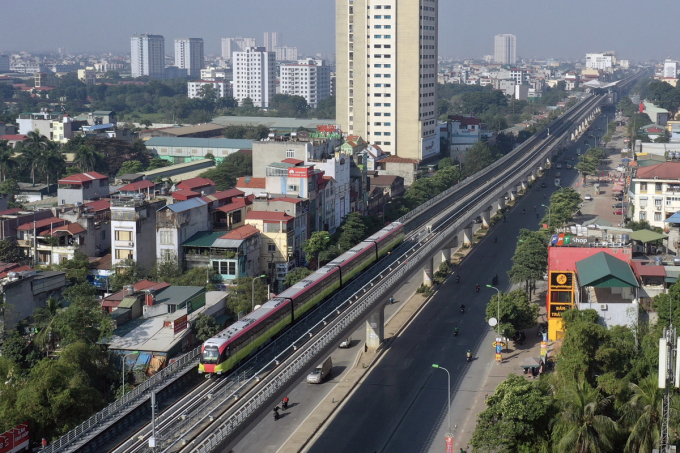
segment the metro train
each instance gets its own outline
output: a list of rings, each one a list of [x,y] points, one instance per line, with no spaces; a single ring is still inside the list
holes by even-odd
[[[395,222],[390,224],[281,293],[215,336],[204,342],[200,359],[198,373],[221,375],[225,374],[292,323],[335,291],[341,288],[359,273],[393,249],[404,239],[404,227],[402,223]]]

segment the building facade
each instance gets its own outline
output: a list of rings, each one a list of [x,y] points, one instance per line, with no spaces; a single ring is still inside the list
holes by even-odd
[[[602,70],[611,69],[614,64],[615,58],[613,55],[609,55],[600,53],[598,54],[586,54],[586,68],[589,68]]]
[[[627,214],[632,220],[647,220],[652,227],[664,228],[668,225],[664,221],[680,209],[680,162],[667,162],[647,167],[638,168],[636,176],[632,179],[629,191],[631,206]]]
[[[136,35],[131,38],[131,76],[136,77],[147,76],[157,78],[163,78],[165,74],[165,56],[164,37],[160,35],[140,34],[142,35]]]
[[[155,200],[148,202],[142,198],[130,197],[121,197],[111,200],[111,219],[112,239],[111,248],[113,267],[126,260],[132,260],[145,269],[151,269],[156,259],[156,212],[166,204],[166,200]]]
[[[200,77],[201,69],[204,69],[204,43],[202,38],[184,38],[175,40],[175,66],[181,69],[187,69],[188,75],[191,77]]]
[[[156,225],[156,240],[157,260],[161,262],[174,261],[181,265],[184,260],[183,251],[181,245],[196,233],[211,230],[210,217],[208,213],[208,203],[200,198],[195,198],[164,206],[157,212]]]
[[[276,61],[296,61],[298,58],[298,51],[297,47],[285,46],[277,47],[274,50],[276,57]]]
[[[338,0],[336,4],[336,54],[337,88],[336,118],[342,130],[350,134],[360,135],[393,155],[421,160],[439,153],[436,133],[437,67],[438,49],[437,38],[438,0],[390,0],[378,2],[371,0]]]
[[[323,60],[306,59],[308,60],[299,60],[297,63],[281,65],[280,70],[280,92],[283,94],[303,96],[310,108],[316,108],[320,101],[330,96],[330,67],[325,65]]]
[[[511,34],[500,34],[495,36],[494,41],[494,62],[501,64],[515,64],[517,60],[516,53],[516,36]]]
[[[244,100],[248,98],[252,100],[254,107],[268,108],[271,100],[276,93],[276,77],[275,54],[267,51],[261,47],[248,47],[243,52],[233,52],[233,72],[234,76],[233,89],[233,97],[242,105]]]
[[[232,94],[231,89],[231,85],[229,82],[222,80],[199,80],[187,82],[188,90],[188,97],[192,99],[200,97],[201,89],[205,86],[212,86],[216,92],[218,98],[222,98],[227,97],[231,97]]]
[[[263,37],[265,50],[269,52],[274,52],[276,47],[279,47],[280,43],[280,32],[264,32]]]
[[[239,37],[235,38],[222,38],[222,42],[221,46],[222,52],[222,59],[230,61],[232,58],[234,52],[239,52],[243,51],[248,47],[256,47],[256,43],[254,38],[246,38]]]

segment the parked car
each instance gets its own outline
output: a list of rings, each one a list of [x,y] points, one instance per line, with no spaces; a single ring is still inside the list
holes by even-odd
[[[616,209],[620,209],[626,207],[627,203],[625,202],[620,202],[613,205],[611,206]]]
[[[588,201],[592,201],[593,199],[593,198],[590,194],[586,194],[584,197],[584,200]]]
[[[566,167],[566,169],[570,169],[573,167],[569,164],[567,164]]]
[[[624,214],[624,210],[620,209],[618,210],[616,210],[612,213],[615,215],[622,215]]]

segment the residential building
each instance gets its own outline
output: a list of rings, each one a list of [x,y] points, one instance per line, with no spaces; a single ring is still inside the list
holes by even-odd
[[[281,47],[275,47],[274,50],[276,58],[276,61],[296,61],[298,58],[298,47],[283,46]]]
[[[1,136],[10,135],[16,135],[17,133],[17,127],[14,125],[2,122],[0,122],[0,138]]]
[[[495,36],[494,41],[494,61],[499,64],[512,65],[516,64],[517,60],[516,49],[516,36],[511,34],[500,34]]]
[[[669,59],[666,59],[664,63],[663,73],[663,77],[666,78],[677,78],[678,71],[677,70],[677,62]]]
[[[0,141],[7,141],[7,143],[10,148],[14,148],[16,144],[17,143],[22,142],[22,143],[28,140],[28,136],[27,135],[17,134],[11,134],[7,135],[4,135],[0,136]]]
[[[634,220],[645,220],[653,227],[666,228],[665,220],[675,213],[680,210],[680,162],[666,162],[655,165],[639,168],[631,181],[629,192],[631,207],[628,211],[628,215]]]
[[[17,119],[17,124],[19,128],[19,135],[26,135],[32,131],[37,131],[42,135],[52,140],[53,139],[52,132],[52,125],[54,121],[62,121],[62,115],[43,110],[43,111],[35,113],[21,113]]]
[[[73,259],[77,251],[87,254],[85,249],[87,232],[79,223],[71,223],[64,219],[53,217],[22,225],[17,230],[18,235],[17,244],[25,255],[31,257],[33,266],[59,264],[66,260]]]
[[[96,85],[96,72],[94,67],[88,67],[84,69],[78,69],[77,74],[78,79],[86,85]]]
[[[9,335],[17,323],[32,316],[36,309],[45,307],[46,300],[50,297],[58,297],[66,286],[66,272],[48,271],[38,272],[30,270],[11,273],[0,282],[5,307],[0,318],[3,332]]]
[[[316,108],[319,102],[330,96],[330,67],[325,65],[323,60],[306,59],[308,60],[298,60],[296,64],[289,64],[281,65],[280,70],[280,91],[282,94],[295,95],[304,97],[307,103],[310,108]]]
[[[131,39],[131,76],[136,77],[147,76],[157,78],[161,78],[165,77],[165,56],[164,37],[160,35],[144,34],[139,35],[134,35]]]
[[[213,194],[216,192],[216,186],[214,182],[208,178],[198,177],[182,180],[178,183],[175,186],[177,190],[182,190],[196,192],[199,196],[203,196]]]
[[[246,216],[246,224],[254,226],[261,232],[261,238],[260,266],[272,283],[272,291],[278,294],[283,288],[285,279],[288,272],[295,268],[294,251],[295,225],[295,217],[282,212],[255,211],[251,210]]]
[[[253,140],[243,139],[199,138],[169,137],[154,137],[145,142],[147,149],[151,152],[153,156],[170,161],[175,164],[205,159],[205,155],[212,154],[215,159],[215,162],[219,163],[227,156],[241,150],[251,150],[253,146]]]
[[[361,136],[395,156],[421,161],[439,153],[436,129],[437,72],[438,52],[438,0],[400,0],[398,9],[391,4],[375,5],[369,0],[337,0],[336,5],[336,60],[337,82],[336,121],[344,132]]]
[[[107,176],[94,172],[87,172],[68,176],[58,181],[58,199],[60,205],[75,204],[98,199],[109,195],[109,180]]]
[[[266,167],[273,162],[281,162],[287,159],[293,159],[302,163],[309,159],[322,159],[328,156],[333,156],[335,148],[342,144],[342,139],[340,134],[333,134],[329,136],[315,138],[313,134],[300,132],[294,133],[289,137],[279,136],[274,136],[269,139],[255,141],[252,143],[253,167],[253,177],[266,177]]]
[[[200,76],[201,80],[207,80],[212,81],[220,79],[221,80],[226,79],[227,75],[227,71],[225,68],[209,67],[200,70]]]
[[[6,73],[10,72],[10,60],[9,55],[5,55],[4,54],[0,55],[0,73]]]
[[[221,47],[222,50],[221,55],[224,60],[231,61],[234,52],[240,52],[244,51],[248,47],[256,47],[256,42],[254,38],[244,38],[239,37],[235,38],[222,38],[222,42]]]
[[[175,40],[175,64],[178,68],[187,70],[189,77],[200,77],[200,72],[204,67],[204,43],[202,38],[184,38]]]
[[[164,78],[168,79],[187,78],[189,75],[188,70],[183,68],[179,68],[175,66],[167,66],[164,71]]]
[[[650,118],[654,124],[661,126],[665,126],[670,118],[670,114],[667,110],[657,106],[650,102],[643,102],[643,113],[646,113]]]
[[[130,260],[136,261],[138,265],[146,269],[151,269],[156,259],[156,212],[167,203],[164,199],[158,200],[154,199],[147,201],[140,197],[124,197],[120,196],[111,200],[112,258],[112,267],[118,265],[121,261]]]
[[[470,117],[465,117],[457,115],[449,115],[447,125],[446,140],[449,146],[449,153],[451,158],[462,158],[466,153],[467,149],[476,143],[482,138],[481,131],[482,124],[480,118]]]
[[[602,70],[610,70],[614,65],[616,61],[616,56],[605,53],[593,53],[589,54],[586,54],[586,68],[590,68]]]
[[[191,269],[197,267],[212,267],[217,277],[223,282],[242,277],[255,277],[261,275],[260,260],[261,234],[259,230],[251,225],[244,225],[227,232],[201,232],[196,234],[182,244],[185,269]]]
[[[264,47],[267,52],[274,52],[275,48],[279,46],[280,42],[280,32],[264,32]]]
[[[229,82],[222,80],[198,80],[187,82],[188,92],[188,97],[192,99],[199,98],[201,97],[201,89],[205,86],[212,86],[216,93],[216,96],[220,98],[232,97],[231,86]]]
[[[238,189],[229,189],[229,190],[206,196],[201,198],[209,202],[209,210],[211,217],[212,230],[217,231],[229,231],[245,224],[246,213],[252,210],[253,195],[247,196],[243,196],[244,192]],[[230,192],[240,194],[237,196],[227,196]],[[209,201],[216,198],[221,200],[217,203]]]
[[[183,251],[181,245],[195,234],[204,231],[210,231],[211,225],[207,202],[199,198],[194,198],[167,205],[158,210],[156,222],[156,242],[157,258],[158,262],[167,261],[174,261],[181,265],[184,261]]]
[[[61,119],[56,120],[52,121],[51,126],[51,136],[53,141],[64,144],[68,142],[73,136],[75,131],[73,129],[73,118],[67,115],[63,115]]]
[[[405,193],[404,180],[401,176],[384,175],[380,175],[369,178],[371,188],[379,188],[383,190],[383,194],[387,197],[388,200],[400,197]]]
[[[80,250],[89,257],[100,257],[109,252],[111,247],[111,221],[110,200],[98,200],[75,207],[71,210],[60,213],[60,218],[82,227],[85,232],[81,237]]]
[[[267,187],[267,178],[263,177],[253,177],[247,176],[238,178],[237,182],[235,187],[239,190],[243,192],[247,196],[257,196],[261,194],[266,193]]]
[[[322,215],[322,222],[324,223],[311,227],[315,230],[325,229],[333,234],[345,218],[351,211],[350,207],[351,197],[351,186],[350,188],[352,158],[344,153],[334,153],[336,154],[326,155],[319,159],[309,158],[305,159],[305,165],[313,165],[315,169],[323,172],[323,178],[328,181],[322,193],[321,187],[319,187],[319,194],[324,196],[317,200],[317,212]],[[326,228],[319,228],[322,224]]]
[[[244,100],[249,98],[255,107],[268,108],[272,98],[276,92],[276,76],[275,53],[266,51],[263,47],[248,47],[243,51],[233,53],[233,97],[242,105]]]
[[[304,265],[304,255],[301,246],[309,237],[310,233],[310,200],[306,198],[292,197],[288,196],[272,198],[268,197],[255,197],[252,206],[252,211],[282,212],[294,218],[294,238],[292,244],[292,253],[298,265]]]
[[[40,71],[34,73],[34,88],[56,87],[56,78],[53,72],[44,72]]]

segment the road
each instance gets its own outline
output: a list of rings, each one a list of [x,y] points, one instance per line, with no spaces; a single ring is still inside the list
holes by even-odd
[[[308,451],[313,453],[352,452],[440,452],[443,448],[443,432],[447,430],[446,373],[432,368],[435,363],[448,369],[452,375],[452,395],[455,404],[458,392],[474,392],[480,382],[492,371],[494,359],[491,341],[493,334],[484,320],[486,304],[496,292],[483,286],[491,283],[492,276],[497,273],[500,277],[499,289],[506,291],[512,288],[507,277],[520,228],[537,229],[537,219],[533,208],[537,205],[541,218],[545,211],[540,206],[556,188],[553,183],[556,170],[552,169],[539,183],[545,182],[548,188],[531,190],[507,215],[507,222],[500,224],[485,240],[478,244],[457,271],[462,283],[456,284],[454,279],[449,279],[411,325],[392,344],[390,348]],[[452,411],[452,425],[462,425],[467,420],[466,408],[453,406]],[[577,172],[563,168],[561,172],[564,186],[575,183]],[[470,348],[476,357],[472,364],[465,363],[465,353]],[[584,147],[582,138],[562,159],[574,155],[576,147]],[[459,327],[460,335],[454,338],[452,331],[455,326]],[[468,310],[462,315],[459,308],[464,302]],[[485,289],[477,293],[474,285],[478,283]],[[498,243],[494,243],[492,236],[498,236]]]

